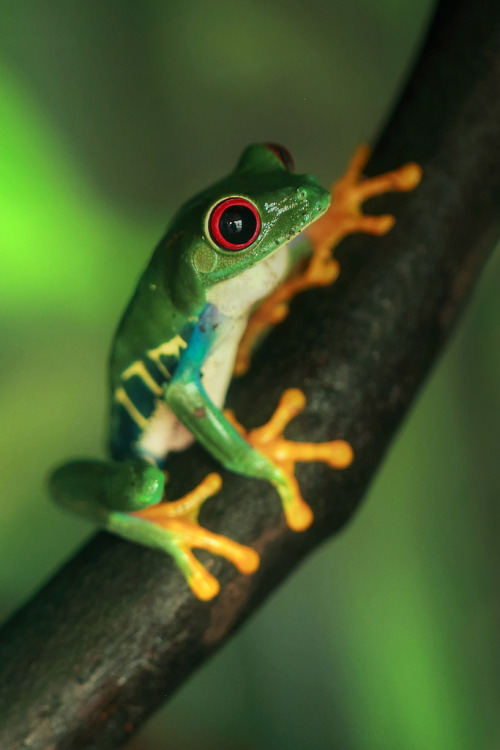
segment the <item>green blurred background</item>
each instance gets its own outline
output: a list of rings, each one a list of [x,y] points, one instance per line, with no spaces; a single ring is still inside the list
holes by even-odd
[[[47,469],[64,456],[101,453],[105,426],[105,361],[113,329],[138,273],[173,211],[182,201],[229,170],[246,143],[262,140],[282,142],[294,153],[299,170],[314,172],[326,185],[341,172],[355,145],[377,135],[424,32],[432,4],[429,0],[310,0],[306,2],[158,0],[109,2],[40,0],[36,2],[4,1],[0,28],[0,311],[0,422],[2,503],[0,509],[0,614],[7,616],[92,532],[88,525],[50,506],[44,486]],[[363,508],[347,531],[315,554],[210,664],[201,670],[134,740],[133,748],[372,750],[498,750],[500,743],[499,595],[498,494],[500,324],[499,307],[500,258],[489,263],[452,343],[403,428]]]

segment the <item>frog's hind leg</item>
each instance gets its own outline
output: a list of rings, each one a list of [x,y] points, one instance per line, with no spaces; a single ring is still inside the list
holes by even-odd
[[[259,557],[256,551],[201,527],[196,521],[202,504],[220,489],[222,483],[219,474],[210,474],[192,491],[177,501],[167,501],[164,497],[165,476],[159,469],[141,460],[120,462],[76,461],[66,464],[55,471],[50,480],[50,491],[56,502],[99,523],[113,533],[140,544],[162,550],[173,558],[196,596],[204,600],[212,599],[219,591],[219,583],[194,556],[192,549],[204,549],[227,559],[241,572],[249,575],[259,567]]]
[[[251,548],[240,544],[226,537],[213,533],[197,524],[198,514],[203,503],[220,489],[222,482],[220,475],[213,473],[207,476],[195,489],[177,501],[163,502],[159,504],[131,514],[134,518],[149,525],[151,534],[167,533],[166,549],[172,556],[184,574],[189,585],[197,597],[204,600],[212,599],[219,591],[219,583],[196,558],[192,552],[193,548],[204,549],[227,559],[242,573],[251,574],[258,568],[260,560],[257,552]]]
[[[309,260],[297,267],[292,273],[252,314],[240,343],[236,359],[234,372],[235,376],[243,375],[249,368],[251,355],[259,341],[268,329],[282,321],[288,314],[290,301],[300,292],[318,286],[328,286],[336,280],[340,271],[339,262],[331,255],[334,249],[345,236],[358,232],[376,235],[386,234],[396,222],[393,215],[367,215],[362,212],[362,204],[369,198],[389,192],[411,191],[420,183],[422,171],[417,163],[409,163],[399,168],[372,178],[361,178],[370,153],[368,146],[360,146],[354,154],[344,175],[331,186],[331,205],[323,215],[304,230],[311,251]]]

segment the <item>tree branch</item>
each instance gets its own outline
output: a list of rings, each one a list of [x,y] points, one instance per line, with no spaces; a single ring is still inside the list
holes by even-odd
[[[475,5],[466,0],[442,0],[424,49],[398,107],[380,139],[369,169],[371,173],[393,168],[410,159],[422,163],[425,178],[415,193],[375,199],[369,208],[397,213],[397,225],[386,239],[351,238],[342,245],[340,279],[332,289],[306,293],[294,302],[290,319],[272,333],[256,357],[251,374],[232,388],[230,402],[245,425],[252,427],[268,419],[284,387],[303,386],[309,407],[289,428],[290,438],[318,441],[344,437],[355,446],[355,464],[343,473],[318,465],[300,467],[299,481],[317,520],[306,533],[296,534],[285,527],[276,492],[262,483],[224,474],[224,490],[204,508],[201,523],[243,542],[254,544],[263,557],[260,571],[249,579],[238,575],[230,565],[203,552],[199,555],[223,584],[220,596],[208,604],[195,599],[168,558],[101,533],[84,547],[0,632],[0,746],[5,750],[28,746],[33,749],[116,748],[184,679],[228,637],[310,549],[342,526],[355,510],[400,421],[443,344],[482,265],[500,233],[500,2],[491,0]],[[171,461],[173,497],[215,466],[201,449],[195,448]]]

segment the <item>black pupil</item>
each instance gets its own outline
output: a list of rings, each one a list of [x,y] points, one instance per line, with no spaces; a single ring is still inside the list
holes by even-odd
[[[255,232],[257,225],[256,217],[251,209],[243,205],[239,206],[229,206],[222,214],[219,221],[219,229],[222,236],[226,241],[232,244],[245,244],[252,238]]]

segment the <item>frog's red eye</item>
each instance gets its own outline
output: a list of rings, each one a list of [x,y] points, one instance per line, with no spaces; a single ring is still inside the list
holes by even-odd
[[[249,201],[241,197],[226,198],[215,206],[209,218],[208,226],[211,236],[215,243],[225,250],[232,251],[237,251],[245,249],[253,243],[259,234],[261,223],[260,215],[256,207]]]
[[[283,146],[279,144],[275,143],[266,143],[265,145],[278,157],[286,169],[291,172],[294,172],[295,168],[294,160],[290,152]]]

